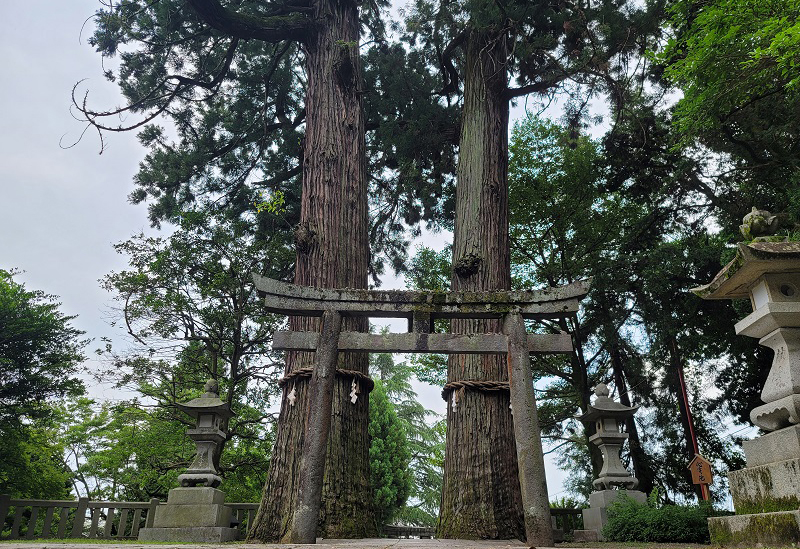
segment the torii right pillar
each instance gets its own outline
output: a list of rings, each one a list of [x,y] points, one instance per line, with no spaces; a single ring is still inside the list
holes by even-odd
[[[752,423],[768,433],[743,443],[748,467],[728,473],[728,478],[736,515],[708,519],[712,543],[728,546],[796,546],[800,541],[800,242],[764,242],[740,243],[735,257],[708,285],[691,290],[704,299],[750,299],[754,311],[735,325],[736,334],[759,338],[759,344],[774,349],[774,359],[761,395],[764,404],[751,411],[750,418]]]

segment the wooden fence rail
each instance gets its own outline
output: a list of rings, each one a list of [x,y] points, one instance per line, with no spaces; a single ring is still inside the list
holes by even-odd
[[[95,539],[137,539],[139,529],[152,526],[155,509],[161,502],[154,498],[147,502],[93,501],[83,497],[78,500],[52,500],[12,499],[7,495],[0,495],[0,539],[82,538]],[[562,530],[568,537],[575,529],[582,528],[582,513],[580,509],[558,509],[552,508],[551,512],[554,529]],[[244,539],[259,507],[259,503],[228,503],[240,531],[240,539]],[[433,537],[435,529],[386,525],[383,534],[392,537]]]

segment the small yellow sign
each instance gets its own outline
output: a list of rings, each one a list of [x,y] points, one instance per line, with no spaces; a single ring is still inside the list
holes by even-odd
[[[695,456],[688,466],[691,472],[693,484],[707,485],[713,483],[713,476],[711,463],[699,454],[695,454]]]

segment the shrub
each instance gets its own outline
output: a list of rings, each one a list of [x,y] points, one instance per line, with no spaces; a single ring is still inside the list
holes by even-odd
[[[638,503],[629,497],[623,495],[608,508],[608,521],[603,530],[604,537],[609,541],[628,542],[664,542],[687,543],[709,543],[709,534],[707,519],[713,511],[709,505],[693,506],[664,505],[659,506],[651,500],[643,504]]]

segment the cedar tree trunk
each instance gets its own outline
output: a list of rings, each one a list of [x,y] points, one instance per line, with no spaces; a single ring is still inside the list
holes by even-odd
[[[640,438],[634,417],[632,416],[626,419],[626,430],[629,435],[629,450],[633,465],[635,475],[639,482],[637,489],[649,495],[656,485],[655,476],[651,463],[650,458],[645,451]],[[615,384],[618,391],[620,401],[623,405],[631,407],[631,401],[624,375],[625,367],[620,349],[615,344],[611,349],[612,367]]]
[[[505,94],[507,83],[506,65],[508,54],[505,35],[483,31],[472,31],[466,45],[463,107],[456,198],[456,215],[454,233],[452,290],[457,291],[510,289],[510,256],[508,242],[508,104]],[[509,393],[501,391],[486,392],[466,390],[457,392],[457,406],[453,409],[453,394],[448,404],[446,448],[442,501],[437,537],[476,539],[524,539],[525,531]],[[508,381],[508,366],[505,356],[479,355],[451,355],[448,361],[448,381],[467,380]],[[501,332],[501,322],[496,320],[451,320],[452,333]]]
[[[295,238],[297,248],[295,283],[307,286],[365,288],[367,284],[368,254],[365,132],[361,96],[361,70],[358,51],[359,25],[356,0],[317,0],[313,3],[315,27],[304,46],[307,79],[306,112],[301,219]],[[354,538],[375,536],[369,481],[368,397],[363,391],[354,405],[350,401],[351,379],[337,376],[332,411],[333,416],[328,447],[318,535],[327,538]],[[307,407],[307,380],[298,380],[285,386],[267,483],[250,538],[262,541],[280,541],[284,536],[295,507]],[[368,362],[366,353],[339,353],[339,368],[368,372]],[[313,365],[313,353],[287,353],[286,373]],[[318,322],[314,319],[290,318],[291,330],[318,330]],[[367,320],[344,319],[342,329],[346,331],[366,331]],[[294,405],[289,404],[288,395],[294,387],[296,396]]]

